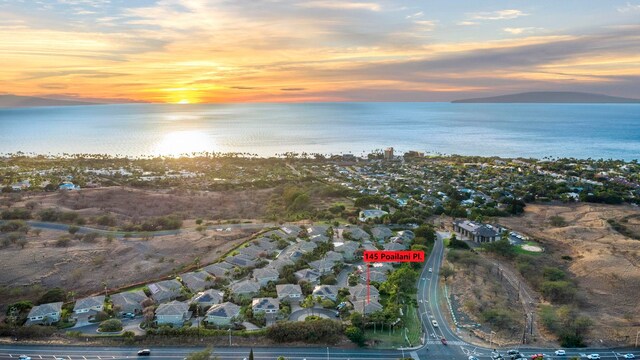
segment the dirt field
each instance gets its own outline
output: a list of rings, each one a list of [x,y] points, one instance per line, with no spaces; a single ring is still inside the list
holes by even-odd
[[[180,272],[186,267],[193,266],[195,260],[198,256],[202,265],[213,262],[225,253],[252,235],[255,230],[234,229],[228,232],[219,232],[209,229],[205,236],[193,230],[183,230],[180,234],[154,237],[148,240],[136,239],[114,239],[110,242],[102,237],[95,243],[88,243],[73,239],[68,247],[55,247],[56,238],[69,233],[61,231],[45,230],[37,237],[30,234],[27,246],[23,249],[17,246],[11,246],[0,250],[0,306],[22,299],[33,299],[44,290],[59,286],[80,296],[90,294],[104,289],[104,282],[111,289],[140,282],[147,282],[160,277]]]
[[[29,194],[23,198],[21,202],[14,205],[16,207],[23,206],[30,201],[35,201],[39,207],[35,209],[57,207],[63,210],[74,210],[87,217],[103,214],[107,212],[114,214],[121,220],[125,220],[174,214],[182,214],[186,218],[202,218],[206,220],[233,219],[258,219],[264,215],[264,209],[273,189],[213,192],[206,192],[166,190],[146,190],[118,187],[95,189],[85,189],[75,192],[64,192]]]
[[[549,250],[549,254],[540,256],[571,256],[568,269],[575,277],[578,283],[583,312],[595,321],[588,340],[590,344],[612,343],[633,343],[636,333],[640,328],[640,241],[628,238],[612,229],[607,220],[612,219],[620,220],[631,215],[638,215],[640,211],[637,207],[588,204],[571,204],[567,205],[527,205],[524,216],[499,219],[502,224],[532,237]],[[561,216],[566,222],[566,226],[555,227],[549,222],[552,216]],[[631,229],[640,228],[640,220],[632,216],[626,224]]]

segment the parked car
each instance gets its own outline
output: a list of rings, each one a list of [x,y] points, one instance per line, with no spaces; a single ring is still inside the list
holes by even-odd
[[[135,318],[135,314],[131,313],[126,313],[122,315],[124,316],[123,317],[132,319]]]
[[[143,350],[139,350],[137,353],[138,356],[149,356],[151,352],[149,349],[141,349]]]
[[[601,358],[599,354],[594,354],[596,353],[587,355],[587,359],[592,360],[600,360],[600,358]]]
[[[443,345],[447,345],[447,340],[443,337],[442,339],[441,337],[441,342]]]
[[[559,349],[561,350],[556,350],[555,353],[555,355],[560,356],[565,356],[566,354],[565,350]]]
[[[432,323],[433,327],[437,328],[438,326],[438,324],[436,320],[432,320]]]
[[[635,355],[631,353],[627,353],[629,354],[625,354],[623,357],[626,359],[634,359],[635,357]]]

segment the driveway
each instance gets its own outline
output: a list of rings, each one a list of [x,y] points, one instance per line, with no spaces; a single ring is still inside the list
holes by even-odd
[[[139,318],[129,319],[120,319],[123,324],[123,331],[131,331],[137,335],[144,335],[146,332],[139,327],[144,318],[140,317]],[[78,331],[82,334],[87,335],[101,335],[98,332],[99,323],[90,323],[83,325],[81,323],[79,327],[78,324],[68,330]]]
[[[288,319],[291,321],[303,321],[307,317],[313,315],[323,318],[336,319],[336,311],[328,309],[313,307],[315,308],[304,309],[292,312]]]

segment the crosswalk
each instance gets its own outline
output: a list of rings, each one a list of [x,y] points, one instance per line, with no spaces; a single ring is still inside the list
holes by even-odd
[[[462,341],[447,341],[448,346],[449,345],[460,346],[468,345],[468,344]],[[428,340],[427,343],[429,345],[438,345],[438,344],[442,345],[441,341],[439,340]]]

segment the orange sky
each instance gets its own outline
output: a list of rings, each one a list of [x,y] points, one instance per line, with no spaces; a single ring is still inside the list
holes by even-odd
[[[465,1],[452,5],[444,1],[387,1],[276,1],[234,2],[191,0],[136,1],[136,7],[126,7],[121,0],[50,0],[22,5],[8,1],[0,2],[0,92],[22,95],[161,102],[311,101],[446,101],[462,97],[536,90],[588,91],[621,96],[640,97],[640,43],[639,32],[640,6],[625,1],[593,2],[594,6],[579,7],[574,0],[560,5],[556,1],[514,2],[522,6],[505,7],[500,1]],[[573,4],[575,10],[569,14],[565,8]]]

